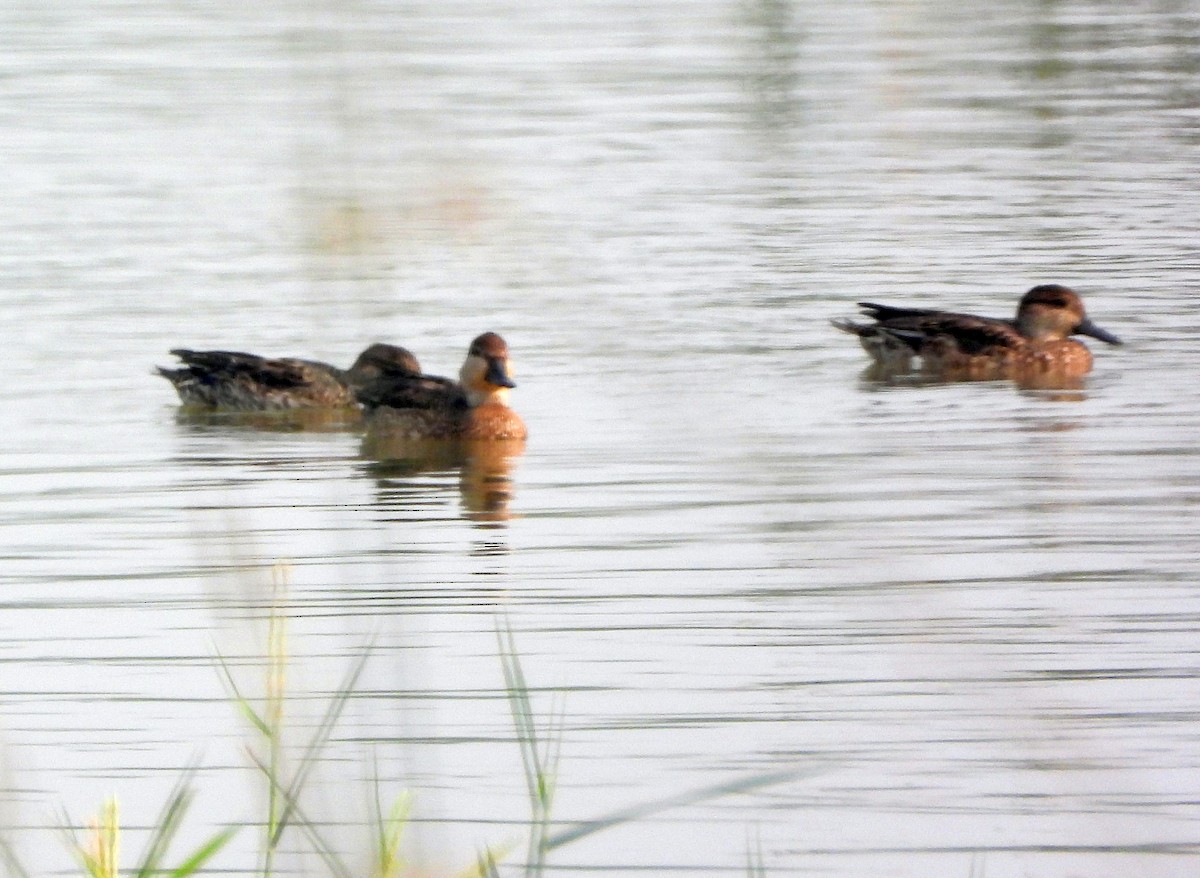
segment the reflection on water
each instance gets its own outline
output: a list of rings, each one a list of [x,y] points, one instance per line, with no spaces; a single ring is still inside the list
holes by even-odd
[[[994,383],[1012,386],[1021,391],[1044,392],[1036,395],[1040,398],[1058,401],[1080,401],[1086,398],[1087,380],[1085,376],[1065,376],[1053,373],[1033,374],[1022,374],[1008,378],[998,377],[993,374],[981,376],[961,376],[932,373],[917,367],[906,368],[886,363],[872,363],[860,373],[860,381],[865,390],[875,387],[929,387],[967,383]]]
[[[0,387],[0,697],[0,743],[12,775],[4,818],[37,874],[72,868],[44,815],[92,813],[115,788],[131,826],[146,826],[182,767],[199,759],[196,840],[212,825],[262,818],[244,755],[244,731],[213,666],[213,642],[250,663],[262,640],[226,647],[267,613],[272,565],[290,561],[289,644],[298,748],[364,643],[376,650],[315,774],[310,814],[335,826],[340,851],[361,853],[372,765],[388,791],[415,791],[410,861],[436,874],[458,873],[480,847],[522,832],[524,784],[496,657],[496,614],[510,617],[538,703],[565,718],[555,812],[563,822],[759,772],[829,766],[824,774],[663,814],[555,852],[555,867],[652,875],[744,875],[747,826],[761,837],[767,871],[848,876],[1192,875],[1197,865],[1200,677],[1196,664],[1200,386],[1195,380],[1196,163],[1200,14],[1188,4],[1004,1],[987,5],[786,2],[352,4],[171,6],[16,2],[0,9],[0,96],[7,186],[0,213],[5,381]],[[340,415],[200,416],[178,413],[170,386],[149,373],[160,352],[181,343],[291,351],[342,364],[376,338],[412,346],[432,374],[454,374],[466,339],[497,330],[521,353],[519,406],[533,437],[526,446],[386,445]],[[970,313],[1003,313],[1016,289],[1065,281],[1124,338],[1077,388],[861,375],[862,353],[828,325],[857,301],[950,302]],[[216,865],[236,875],[255,869],[255,840],[244,832]],[[309,869],[301,837],[290,870]]]
[[[444,440],[415,440],[397,437],[382,431],[369,431],[363,439],[362,455],[374,462],[368,471],[377,479],[380,507],[386,509],[390,506],[406,506],[412,490],[408,483],[409,477],[419,474],[458,472],[464,517],[477,522],[504,522],[511,518],[510,505],[514,495],[512,474],[518,459],[525,451],[525,440],[460,441]]]
[[[235,433],[240,430],[275,432],[344,432],[360,430],[363,426],[363,417],[361,411],[351,408],[306,408],[256,412],[230,412],[182,407],[177,411],[176,420],[179,425],[188,429],[202,431],[206,429],[228,433]]]

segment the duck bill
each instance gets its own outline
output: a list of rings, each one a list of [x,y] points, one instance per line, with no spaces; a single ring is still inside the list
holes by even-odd
[[[1088,319],[1084,319],[1075,330],[1074,334],[1084,335],[1098,339],[1111,345],[1121,345],[1122,341],[1119,338],[1094,324]]]
[[[500,359],[489,359],[488,366],[485,376],[485,380],[491,384],[499,387],[512,388],[516,386],[515,382],[509,377],[505,362]]]

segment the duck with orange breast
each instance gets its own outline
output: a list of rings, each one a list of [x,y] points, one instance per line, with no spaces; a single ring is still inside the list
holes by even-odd
[[[1006,378],[1022,381],[1041,378],[1072,380],[1080,378],[1092,369],[1092,355],[1085,345],[1069,336],[1086,335],[1113,345],[1121,345],[1121,340],[1087,319],[1081,299],[1074,291],[1057,283],[1032,287],[1020,300],[1015,320],[1000,319],[928,309],[904,308],[865,302],[858,303],[872,323],[834,321],[835,327],[857,336],[880,370],[900,372],[910,369],[915,358],[923,372],[947,380],[984,380]]]
[[[514,388],[507,344],[499,334],[488,332],[473,339],[456,382],[435,376],[396,374],[386,375],[360,388],[357,394],[366,411],[369,429],[375,433],[398,439],[524,440],[528,434],[525,424],[509,404],[510,390]]]

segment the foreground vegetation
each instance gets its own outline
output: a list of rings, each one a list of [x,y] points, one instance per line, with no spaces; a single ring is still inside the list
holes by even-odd
[[[277,860],[284,838],[299,832],[333,878],[360,878],[361,871],[350,868],[301,805],[304,792],[372,653],[368,645],[347,671],[293,767],[285,757],[284,741],[287,668],[286,621],[281,599],[287,571],[277,569],[275,601],[268,618],[265,695],[257,701],[243,694],[223,656],[216,660],[233,704],[249,723],[255,742],[246,748],[251,763],[265,787],[265,808],[256,874],[268,878],[277,874]],[[799,776],[793,771],[755,776],[625,808],[592,820],[563,825],[552,818],[564,715],[560,704],[545,723],[539,723],[510,626],[498,622],[496,631],[508,702],[521,756],[529,808],[524,862],[505,865],[516,844],[485,848],[457,878],[500,878],[502,867],[530,878],[541,878],[546,872],[549,855],[560,847],[606,829],[628,823],[663,810],[776,783]],[[170,858],[170,850],[193,802],[195,766],[185,771],[165,804],[134,867],[121,867],[122,830],[117,799],[111,797],[83,831],[64,814],[61,823],[62,838],[84,874],[96,878],[168,876],[186,878],[202,870],[244,826],[226,826],[180,857]],[[399,878],[403,873],[402,841],[413,797],[406,792],[385,805],[376,775],[372,797],[370,878]],[[9,840],[0,836],[0,859],[14,878],[30,878]],[[747,875],[766,876],[760,845],[748,843]]]

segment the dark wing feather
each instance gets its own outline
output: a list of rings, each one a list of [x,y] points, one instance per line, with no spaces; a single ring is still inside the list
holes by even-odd
[[[198,351],[178,348],[170,350],[171,354],[181,360],[186,365],[215,371],[220,370],[252,367],[256,364],[262,362],[265,358],[257,355],[241,352],[217,350]]]
[[[249,379],[268,388],[285,390],[308,386],[316,381],[336,376],[336,371],[333,367],[318,362],[281,358],[267,358],[248,353],[228,351],[196,351],[184,349],[175,349],[170,352],[184,362],[196,377],[211,382],[234,380],[238,378]]]
[[[859,303],[865,313],[877,320],[878,329],[890,333],[919,351],[921,341],[937,338],[951,338],[963,353],[974,354],[996,349],[1021,347],[1026,341],[1010,321],[936,310],[900,308],[872,303]]]
[[[862,313],[880,322],[885,322],[895,319],[904,319],[935,315],[945,313],[930,309],[922,309],[904,308],[868,302],[857,302],[858,306],[862,309]]]
[[[904,320],[887,321],[887,327],[902,331],[907,330],[916,331],[929,338],[948,337],[953,339],[959,350],[970,355],[1003,349],[1014,349],[1025,345],[1026,341],[1014,327],[1005,321],[962,314],[936,313],[930,315]]]
[[[388,407],[397,409],[452,410],[462,410],[467,408],[467,401],[464,393],[457,383],[449,379],[436,376],[389,375],[369,382],[357,391],[357,399],[368,408]]]

